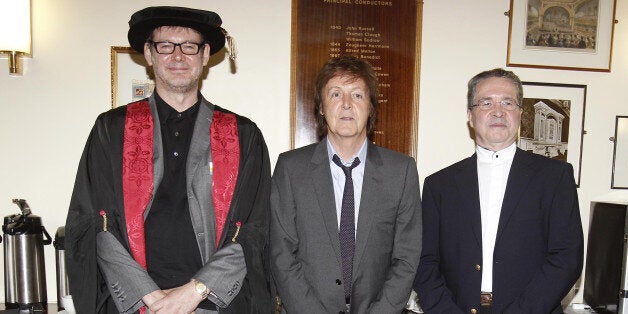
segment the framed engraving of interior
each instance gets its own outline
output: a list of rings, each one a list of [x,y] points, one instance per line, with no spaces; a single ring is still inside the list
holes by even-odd
[[[587,85],[529,82],[522,82],[524,94],[522,115],[517,146],[524,150],[555,159],[568,162],[573,166],[576,185],[579,186],[580,180],[583,137],[585,133],[584,128]]]
[[[110,49],[111,57],[111,94],[112,108],[145,98],[151,95],[155,86],[151,67],[148,67],[143,54],[137,52],[129,47],[112,46]]]
[[[616,116],[615,128],[613,161],[611,185],[611,189],[628,189],[628,116]]]
[[[318,141],[314,108],[315,80],[319,70],[329,58],[344,55],[352,55],[367,61],[373,66],[379,81],[379,102],[374,134],[370,140],[379,145],[416,157],[418,121],[418,105],[422,8],[423,0],[293,0],[292,5],[291,89],[291,143],[293,148],[300,147]]]
[[[611,71],[611,57],[615,18],[616,0],[511,0],[509,14],[510,19],[507,60],[507,66],[607,72]]]

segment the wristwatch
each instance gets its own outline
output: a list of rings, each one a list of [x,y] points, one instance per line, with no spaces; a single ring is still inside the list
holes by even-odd
[[[209,293],[209,290],[206,285],[199,281],[195,279],[190,280],[193,282],[195,286],[195,290],[200,294],[203,300],[206,299]]]

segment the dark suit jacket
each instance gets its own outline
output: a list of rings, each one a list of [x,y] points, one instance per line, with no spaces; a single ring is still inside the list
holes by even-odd
[[[326,141],[285,153],[280,155],[273,175],[271,193],[271,266],[280,296],[288,313],[338,313],[345,310],[344,285],[342,275],[336,209]],[[400,313],[408,300],[421,249],[421,209],[418,176],[415,161],[409,157],[368,143],[356,238],[351,305],[351,313]]]
[[[577,194],[571,165],[517,149],[510,170],[500,216],[494,252],[493,277],[493,313],[562,313],[560,302],[581,274],[583,255],[583,239]],[[480,303],[481,269],[475,265],[482,265],[481,223],[476,154],[426,178],[423,191],[424,247],[414,286],[419,298],[419,302],[426,313],[469,313],[471,309],[479,309]]]

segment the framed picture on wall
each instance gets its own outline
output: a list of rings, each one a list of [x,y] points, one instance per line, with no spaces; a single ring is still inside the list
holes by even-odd
[[[580,180],[583,137],[585,133],[584,126],[587,86],[583,85],[531,82],[522,82],[524,91],[523,110],[517,146],[521,149],[570,163],[574,169],[575,182],[579,187]]]
[[[614,145],[613,162],[611,184],[611,189],[628,189],[628,120],[628,116],[616,116],[615,126]]]
[[[128,47],[112,46],[110,50],[111,56],[111,94],[112,108],[145,98],[151,95],[155,86],[152,73],[147,65],[143,55]]]
[[[616,0],[567,0],[555,1],[533,0],[511,0],[509,14],[510,19],[508,44],[507,65],[511,66],[589,71],[610,72],[611,68],[611,57],[615,18]]]

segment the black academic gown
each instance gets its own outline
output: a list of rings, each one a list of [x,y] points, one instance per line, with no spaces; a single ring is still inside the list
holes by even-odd
[[[65,248],[70,290],[78,313],[118,313],[105,281],[97,266],[96,251],[96,233],[102,230],[102,218],[99,214],[100,210],[107,209],[108,230],[129,250],[126,239],[125,223],[122,188],[122,152],[126,111],[126,106],[122,106],[103,113],[98,117],[86,143],[79,165],[66,224]],[[226,309],[219,309],[220,313],[268,313],[272,311],[272,301],[270,296],[267,255],[268,222],[270,183],[270,165],[267,148],[261,132],[253,122],[244,117],[236,115],[240,147],[240,163],[237,181],[227,220],[225,226],[228,240],[235,234],[235,222],[239,220],[242,224],[237,240],[242,246],[246,261],[247,273],[239,293]],[[215,105],[214,110],[229,112]],[[202,105],[212,105],[203,101]]]

